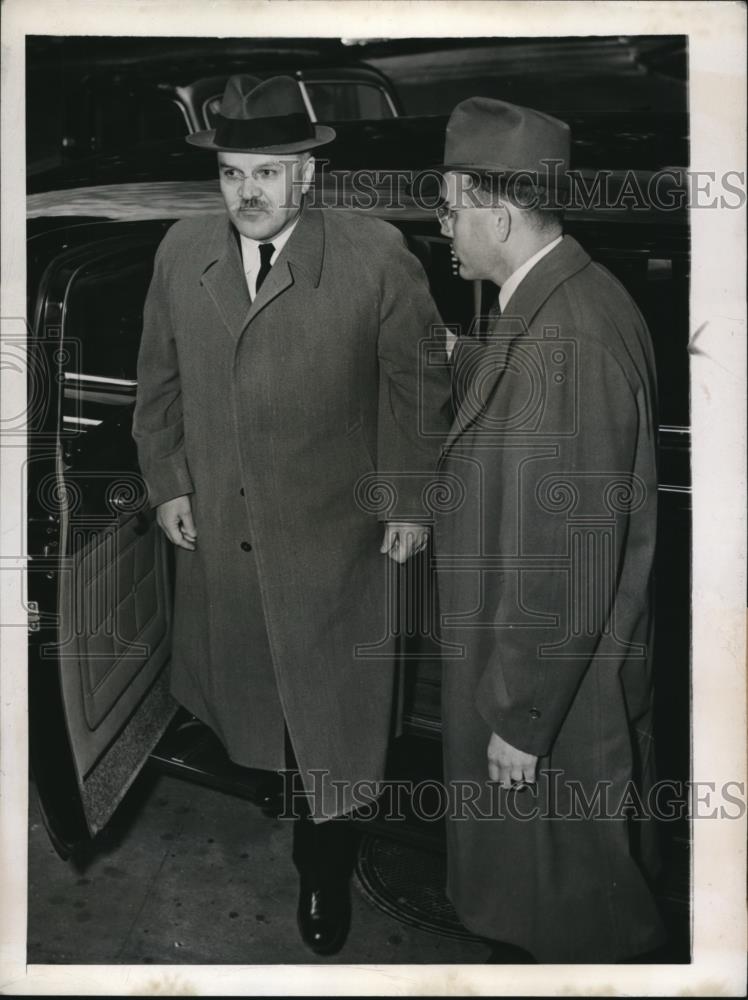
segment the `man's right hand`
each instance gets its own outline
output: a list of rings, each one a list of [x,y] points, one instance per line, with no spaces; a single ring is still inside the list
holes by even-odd
[[[191,551],[195,550],[197,536],[193,519],[190,498],[186,495],[171,499],[159,505],[156,510],[156,518],[159,525],[173,544]]]

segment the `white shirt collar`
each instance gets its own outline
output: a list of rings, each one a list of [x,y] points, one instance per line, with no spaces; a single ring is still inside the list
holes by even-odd
[[[257,274],[261,265],[259,250],[261,243],[273,243],[274,251],[270,259],[272,266],[290,237],[298,222],[298,216],[294,223],[271,239],[258,242],[239,233],[242,252],[243,266],[250,289],[250,294],[254,296]]]
[[[521,282],[539,261],[562,241],[564,235],[560,235],[540,249],[509,276],[500,288],[498,299],[501,312],[503,313],[507,304]]]

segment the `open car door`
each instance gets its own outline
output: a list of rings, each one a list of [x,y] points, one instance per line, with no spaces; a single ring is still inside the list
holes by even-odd
[[[107,225],[70,227],[70,243],[53,260],[32,292],[33,328],[30,339],[28,510],[29,606],[32,613],[29,655],[30,760],[45,822],[58,852],[65,856],[106,824],[174,715],[176,707],[168,692],[171,613],[171,563],[167,544],[148,508],[130,430],[136,387],[136,358],[142,326],[142,310],[163,225],[137,224],[114,231]]]

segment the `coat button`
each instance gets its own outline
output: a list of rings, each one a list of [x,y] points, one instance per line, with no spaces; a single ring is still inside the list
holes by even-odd
[[[246,552],[247,552],[251,551],[252,547],[250,543],[244,540],[241,544],[241,549]]]
[[[240,496],[244,497],[245,495],[245,491],[243,487],[239,490]]]
[[[536,720],[541,717],[541,712],[537,708],[533,708],[529,711],[529,715],[531,719]]]

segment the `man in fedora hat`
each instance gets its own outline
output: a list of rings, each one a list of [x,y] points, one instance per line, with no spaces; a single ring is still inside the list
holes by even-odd
[[[217,732],[233,761],[253,768],[297,771],[305,795],[296,798],[293,855],[301,880],[298,915],[303,940],[321,955],[337,951],[346,939],[350,910],[348,883],[352,859],[345,818],[356,801],[356,787],[382,781],[392,715],[394,667],[390,624],[385,619],[388,558],[401,564],[427,540],[421,501],[424,477],[434,469],[440,441],[419,434],[419,411],[448,428],[449,381],[432,369],[419,376],[420,343],[439,320],[421,267],[392,226],[364,215],[304,205],[314,174],[313,150],[335,139],[334,129],[312,123],[295,80],[284,76],[260,81],[242,74],[228,80],[215,128],[192,135],[187,142],[215,153],[227,216],[185,218],[170,229],[159,249],[145,309],[134,431],[152,505],[177,554],[171,688],[178,701]],[[386,510],[375,504],[377,476],[388,482]]]
[[[448,893],[467,928],[500,943],[495,961],[602,962],[623,960],[658,947],[664,938],[648,879],[655,865],[653,821],[631,822],[625,804],[650,781],[653,752],[651,721],[652,574],[656,526],[656,395],[653,350],[644,320],[626,290],[561,229],[571,137],[567,126],[552,117],[498,100],[476,97],[459,103],[449,118],[441,176],[444,199],[439,214],[463,278],[497,286],[499,295],[486,320],[457,341],[452,357],[457,410],[439,468],[462,483],[464,502],[437,515],[435,537],[440,605],[445,634],[460,650],[443,669],[444,761],[448,787],[470,786],[474,799],[448,823]]]

